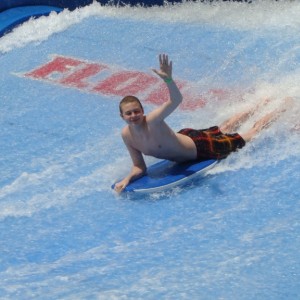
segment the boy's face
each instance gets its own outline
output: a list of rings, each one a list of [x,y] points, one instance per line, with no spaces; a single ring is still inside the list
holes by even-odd
[[[122,112],[121,116],[127,124],[131,125],[136,125],[141,124],[144,118],[144,112],[142,108],[138,102],[132,102],[124,104],[121,106]]]

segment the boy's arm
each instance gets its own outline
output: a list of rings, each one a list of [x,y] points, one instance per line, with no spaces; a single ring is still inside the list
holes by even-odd
[[[165,119],[169,115],[179,106],[182,101],[182,95],[176,84],[172,78],[172,61],[169,62],[168,56],[163,54],[164,55],[159,55],[160,70],[153,69],[154,72],[166,82],[169,92],[169,100],[164,103],[159,107],[148,114],[147,119],[148,122],[161,121]]]
[[[162,121],[167,117],[179,106],[182,101],[182,95],[177,86],[175,82],[173,80],[170,82],[166,83],[168,87],[169,93],[169,100],[168,100],[162,104],[162,105],[155,109],[147,115],[147,122],[151,123],[152,122],[158,122]]]
[[[133,147],[127,142],[126,137],[122,136],[125,144],[127,148],[132,159],[133,165],[130,172],[124,179],[117,183],[116,183],[114,188],[116,192],[121,193],[125,188],[131,181],[140,177],[146,172],[146,166],[142,153]]]

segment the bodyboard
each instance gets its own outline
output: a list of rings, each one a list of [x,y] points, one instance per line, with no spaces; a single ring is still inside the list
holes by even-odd
[[[146,174],[136,180],[131,182],[125,187],[124,192],[146,193],[159,192],[181,185],[199,176],[203,175],[219,161],[213,159],[202,161],[195,161],[182,163],[178,163],[167,160],[163,160],[154,164],[147,168]],[[114,185],[111,187],[114,188]]]

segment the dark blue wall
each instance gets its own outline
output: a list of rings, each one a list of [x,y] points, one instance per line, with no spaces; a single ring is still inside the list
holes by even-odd
[[[73,11],[77,7],[81,7],[92,3],[94,0],[0,0],[0,12],[7,9],[20,6],[44,5],[55,6],[62,8],[67,8]],[[134,5],[141,4],[145,6],[163,5],[164,1],[165,0],[108,0],[96,0],[104,5],[108,3],[117,5],[121,5],[123,3]],[[220,1],[237,2],[246,2],[250,3],[256,0],[201,0],[201,2],[216,2]],[[171,3],[182,2],[182,0],[166,0]]]
[[[71,11],[77,7],[81,7],[92,3],[92,0],[0,0],[0,12],[10,8],[22,6],[44,5],[60,7],[61,8],[69,8]],[[120,2],[126,3],[131,5],[142,4],[146,6],[162,5],[164,1],[162,0],[115,0],[111,1],[107,0],[96,0],[103,4],[107,4],[108,2],[111,4],[116,4],[116,6]],[[168,2],[181,2],[181,0],[171,0]]]
[[[92,3],[92,0],[40,0],[1,0],[0,3],[0,11],[15,7],[24,6],[42,5],[55,6],[63,8],[67,8],[74,9],[79,6],[84,6],[88,4]]]
[[[92,3],[94,0],[0,0],[0,12],[10,8],[21,6],[25,6],[42,5],[54,6],[62,8],[69,8],[71,11],[77,7],[81,7]],[[163,5],[164,1],[165,0],[108,0],[96,0],[104,5],[108,3],[117,5],[121,5],[123,3],[134,5],[141,4],[145,6]],[[216,2],[220,1],[237,2],[246,2],[250,3],[256,0],[201,0],[201,2]],[[180,0],[167,0],[168,2],[172,3],[179,2],[183,2]]]

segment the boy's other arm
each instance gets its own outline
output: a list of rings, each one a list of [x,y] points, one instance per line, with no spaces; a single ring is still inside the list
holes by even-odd
[[[124,179],[119,182],[115,184],[115,190],[119,193],[123,191],[124,189],[131,181],[136,179],[144,175],[146,171],[146,166],[142,153],[130,145],[127,138],[126,139],[126,135],[122,134],[122,137],[130,155],[133,163],[133,165],[130,172],[129,173]]]

